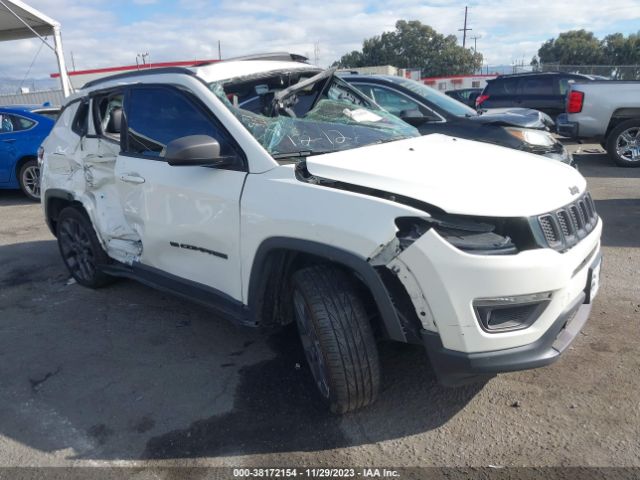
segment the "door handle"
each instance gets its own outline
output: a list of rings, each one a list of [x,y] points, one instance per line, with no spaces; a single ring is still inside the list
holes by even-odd
[[[132,174],[124,174],[120,176],[120,180],[124,182],[135,184],[140,184],[145,183],[145,179],[142,177],[138,175]]]
[[[7,143],[13,143],[17,140],[15,139],[2,139],[2,142]]]

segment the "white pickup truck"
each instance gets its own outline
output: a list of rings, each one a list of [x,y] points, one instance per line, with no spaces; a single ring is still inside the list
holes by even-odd
[[[640,167],[640,81],[593,81],[573,84],[567,96],[566,113],[557,117],[557,130],[560,135],[572,138],[595,139],[600,142],[617,165],[625,167]]]

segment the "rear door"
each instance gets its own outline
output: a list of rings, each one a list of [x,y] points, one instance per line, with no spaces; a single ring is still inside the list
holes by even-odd
[[[121,203],[126,220],[139,236],[142,243],[141,263],[145,266],[215,289],[236,299],[241,299],[239,244],[239,202],[247,170],[242,150],[211,112],[186,90],[168,85],[140,85],[129,88],[125,97],[122,151],[118,156],[115,174]],[[171,141],[190,135],[208,135],[219,141],[222,155],[234,157],[237,161],[233,167],[215,168],[197,166],[170,166],[164,158],[166,147]]]
[[[548,114],[554,118],[563,111],[563,102],[558,90],[555,76],[549,75],[535,75],[533,76],[522,77],[519,88],[520,106],[524,108],[536,109]]]

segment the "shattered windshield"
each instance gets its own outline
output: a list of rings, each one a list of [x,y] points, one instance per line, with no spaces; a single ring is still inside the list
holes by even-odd
[[[298,72],[270,72],[267,77],[235,80],[211,83],[210,88],[235,115],[248,130],[274,158],[305,156],[342,150],[418,136],[417,130],[379,107],[345,82],[334,75],[331,69],[324,71],[313,70]]]

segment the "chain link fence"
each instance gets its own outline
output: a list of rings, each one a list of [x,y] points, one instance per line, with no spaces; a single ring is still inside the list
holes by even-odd
[[[534,71],[556,71],[568,73],[578,73],[603,77],[603,79],[624,80],[640,80],[640,65],[567,65],[546,63],[536,66],[519,65],[514,66],[514,73],[518,73]]]

